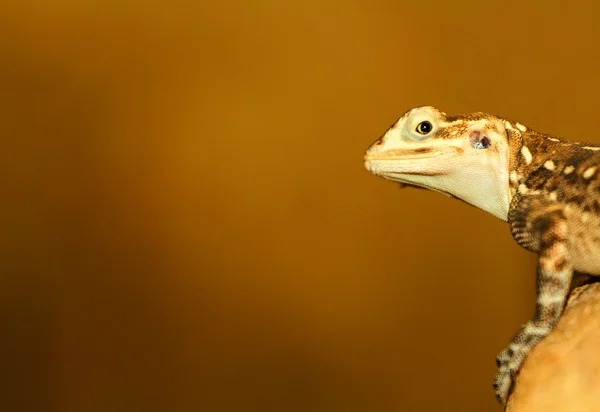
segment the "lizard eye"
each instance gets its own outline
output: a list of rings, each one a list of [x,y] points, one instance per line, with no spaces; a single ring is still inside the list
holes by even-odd
[[[422,135],[425,135],[431,132],[433,128],[432,124],[428,121],[423,121],[418,124],[416,128],[416,132]]]

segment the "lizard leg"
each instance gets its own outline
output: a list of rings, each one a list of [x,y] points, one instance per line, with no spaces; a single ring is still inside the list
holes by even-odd
[[[548,334],[555,326],[564,308],[568,295],[573,274],[573,270],[568,253],[568,242],[567,223],[561,211],[554,211],[553,213],[538,217],[531,226],[531,235],[536,241],[539,253],[537,279],[537,295],[536,310],[533,318],[521,327],[520,331],[515,335],[509,347],[500,353],[497,358],[498,371],[494,381],[494,386],[497,398],[501,403],[505,404],[512,385],[523,360],[530,350]]]

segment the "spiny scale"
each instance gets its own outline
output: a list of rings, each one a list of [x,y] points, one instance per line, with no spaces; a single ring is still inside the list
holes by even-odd
[[[505,404],[515,377],[527,353],[554,328],[562,313],[569,292],[574,271],[596,276],[600,276],[600,145],[568,141],[534,131],[521,124],[494,115],[479,113],[451,117],[433,107],[423,106],[408,111],[379,139],[365,153],[365,167],[374,174],[405,185],[422,187],[448,194],[486,211],[508,222],[514,239],[523,247],[538,254],[536,311],[532,319],[523,325],[510,344],[497,358],[498,370],[494,383],[497,399]]]

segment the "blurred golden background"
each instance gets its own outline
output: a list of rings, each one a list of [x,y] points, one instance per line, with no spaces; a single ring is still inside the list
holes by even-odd
[[[369,174],[363,167],[363,152],[405,111],[420,104],[435,105],[450,114],[485,110],[565,138],[600,142],[596,126],[600,63],[598,2],[413,2],[374,0],[279,2],[263,0],[208,2],[179,1],[27,2],[9,0],[0,7],[1,250],[2,364],[2,411],[86,412],[155,411],[500,411],[491,388],[496,355],[533,311],[535,257],[516,246],[505,223],[465,204],[425,190],[404,189]]]

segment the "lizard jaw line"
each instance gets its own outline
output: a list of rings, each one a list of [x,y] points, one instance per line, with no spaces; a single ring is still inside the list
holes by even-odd
[[[436,151],[421,155],[412,154],[404,156],[386,154],[385,152],[365,155],[364,159],[366,169],[372,173],[378,175],[415,175],[434,176],[446,174],[447,170],[440,168],[432,169],[428,164],[430,160],[434,160],[438,161],[442,158],[450,158],[456,152],[440,151]]]

